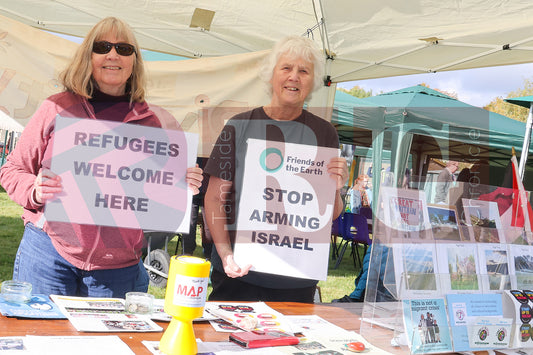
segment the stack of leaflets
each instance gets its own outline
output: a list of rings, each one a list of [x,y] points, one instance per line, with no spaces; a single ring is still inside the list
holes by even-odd
[[[63,313],[78,331],[95,332],[161,332],[163,329],[151,320],[149,315],[141,315],[129,313],[125,311],[124,299],[114,298],[101,298],[79,297],[51,295],[52,299]]]
[[[247,303],[223,302],[207,302],[205,306],[205,310],[212,315],[229,323],[232,326],[220,326],[220,323],[215,322],[211,322],[212,326],[218,331],[234,332],[239,329],[246,330],[274,330],[286,333],[293,334],[290,323],[284,317],[284,315],[274,310],[263,302]]]
[[[0,313],[7,317],[27,318],[46,319],[65,319],[66,317],[50,299],[47,295],[33,295],[29,301],[25,303],[15,303],[6,301],[0,297]]]

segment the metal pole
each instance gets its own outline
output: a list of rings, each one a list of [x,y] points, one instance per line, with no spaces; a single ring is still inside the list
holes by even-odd
[[[522,180],[524,176],[525,166],[528,156],[531,136],[531,132],[533,123],[533,118],[532,114],[533,106],[533,102],[531,102],[528,116],[526,124],[526,130],[523,143],[519,165],[519,173]]]
[[[0,167],[4,164],[6,155],[8,136],[9,131],[7,130],[6,129],[4,143],[2,150],[1,148],[1,156]]]

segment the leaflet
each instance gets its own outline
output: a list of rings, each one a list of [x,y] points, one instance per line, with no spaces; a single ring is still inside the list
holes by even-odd
[[[284,315],[274,310],[263,302],[247,303],[225,302],[207,302],[205,306],[205,310],[212,315],[225,321],[231,324],[231,327],[224,327],[227,329],[220,329],[214,326],[217,331],[227,331],[236,332],[235,327],[245,330],[265,330],[263,329],[275,330],[293,334],[291,323],[286,319]]]
[[[452,340],[449,331],[445,305],[443,299],[421,299],[403,300],[404,318],[405,329],[410,348],[412,354],[441,353],[452,351]]]
[[[452,332],[454,343],[454,351],[468,351],[486,349],[508,347],[510,339],[512,320],[503,318],[502,299],[502,294],[448,294],[446,297],[448,309],[448,313],[450,317],[450,328]]]
[[[117,335],[97,336],[34,336],[29,335],[20,337],[0,337],[0,354],[13,354],[21,355],[26,354],[30,355],[34,354],[45,355],[68,355],[72,354],[83,355],[94,355],[92,354],[107,355],[117,354],[126,355],[134,355],[134,353]]]
[[[93,332],[161,332],[163,329],[151,320],[149,315],[141,315],[125,312],[124,299],[116,298],[101,298],[79,297],[52,295],[50,297],[78,331]]]
[[[8,302],[0,298],[0,313],[7,317],[27,318],[44,319],[64,319],[66,318],[56,305],[52,302],[48,296],[36,294],[32,296],[28,303],[16,303]]]

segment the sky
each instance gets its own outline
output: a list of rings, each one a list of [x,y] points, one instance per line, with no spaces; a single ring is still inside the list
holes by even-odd
[[[357,85],[367,91],[372,90],[373,95],[384,92],[388,92],[424,83],[428,84],[430,88],[457,94],[459,100],[474,106],[483,107],[497,97],[506,98],[511,91],[515,91],[524,87],[524,79],[533,80],[533,63],[503,66],[463,70],[421,74],[339,83],[337,86],[348,90]],[[161,53],[143,51],[143,59],[148,60],[174,60],[183,58]],[[82,38],[70,36],[49,32],[81,44]]]
[[[533,63],[502,66],[455,71],[419,74],[404,76],[339,83],[337,86],[348,90],[357,85],[367,91],[372,90],[373,96],[382,92],[388,92],[416,85],[423,83],[427,84],[430,88],[457,94],[459,100],[475,106],[482,107],[486,105],[497,97],[507,98],[508,93],[524,88],[524,79],[533,80]]]

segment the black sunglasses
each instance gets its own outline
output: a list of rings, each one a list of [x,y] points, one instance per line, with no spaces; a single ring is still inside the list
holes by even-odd
[[[117,53],[122,56],[129,56],[136,52],[134,46],[130,44],[126,43],[111,43],[107,41],[98,41],[93,43],[92,52],[99,54],[106,54],[110,52],[113,46]]]

